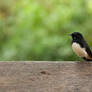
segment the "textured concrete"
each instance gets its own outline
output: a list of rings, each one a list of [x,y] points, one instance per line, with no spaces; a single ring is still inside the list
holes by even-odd
[[[92,63],[82,62],[50,62],[46,62],[42,61],[44,62],[0,62],[0,92],[92,92]]]

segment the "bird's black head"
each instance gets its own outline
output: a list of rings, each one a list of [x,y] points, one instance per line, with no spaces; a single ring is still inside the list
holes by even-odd
[[[84,39],[81,33],[77,32],[73,32],[75,33],[69,34],[72,36],[73,42],[78,42],[84,40]]]

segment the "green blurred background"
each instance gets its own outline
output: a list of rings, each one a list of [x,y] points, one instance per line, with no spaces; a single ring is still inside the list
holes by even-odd
[[[11,60],[9,61],[17,60],[15,61],[26,60],[38,60],[48,61],[46,60],[53,61],[59,61],[80,60],[80,58],[76,56],[72,50],[71,45],[71,38],[69,35],[70,33],[75,32],[81,32],[84,36],[88,42],[91,47],[92,47],[92,21],[92,0],[7,0],[8,1],[4,0],[0,1],[0,61],[5,60],[3,61]]]

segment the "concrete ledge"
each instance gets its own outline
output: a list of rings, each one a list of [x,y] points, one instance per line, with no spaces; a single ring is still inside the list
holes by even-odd
[[[26,62],[0,62],[0,92],[92,92],[92,63],[88,62],[43,62],[28,62],[24,61]]]

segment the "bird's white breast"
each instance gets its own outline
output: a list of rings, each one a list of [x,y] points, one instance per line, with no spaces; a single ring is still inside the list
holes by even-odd
[[[88,56],[85,50],[85,48],[81,48],[79,44],[77,43],[73,43],[72,46],[73,50],[78,56],[83,57],[87,57]]]

